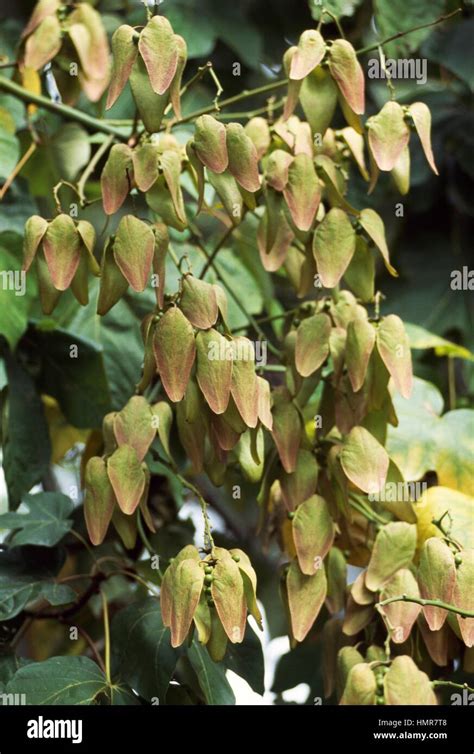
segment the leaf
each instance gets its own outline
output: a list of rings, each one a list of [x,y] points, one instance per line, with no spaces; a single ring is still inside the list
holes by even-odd
[[[264,681],[264,660],[262,648],[262,643],[250,626],[249,624],[246,630],[244,639],[241,644],[236,644],[228,643],[227,650],[223,662],[226,668],[232,671],[245,680],[257,694],[263,695],[265,690]]]
[[[246,622],[246,607],[243,582],[239,567],[228,552],[220,548],[215,548],[217,562],[213,570],[213,580],[211,586],[211,592],[219,618],[229,639],[233,643],[239,643],[243,641]]]
[[[400,644],[407,641],[413,626],[417,619],[421,611],[421,606],[415,603],[406,602],[402,600],[384,606],[379,609],[386,620],[387,628],[390,634],[391,641]],[[415,598],[419,598],[420,594],[417,582],[411,571],[404,568],[396,572],[393,576],[384,586],[380,594],[380,601],[405,594]]]
[[[312,159],[307,154],[298,154],[289,166],[288,171],[288,181],[283,190],[284,197],[289,209],[291,217],[295,225],[299,230],[308,231],[311,227],[320,202],[321,194],[319,182]]]
[[[79,265],[81,240],[73,220],[69,215],[59,214],[48,226],[43,239],[44,253],[53,284],[56,289],[62,291],[69,287]]]
[[[458,344],[441,337],[415,324],[404,322],[405,331],[407,333],[411,349],[434,349],[435,354],[440,357],[449,356],[474,361],[474,354],[466,348]]]
[[[377,685],[375,676],[370,666],[366,663],[358,663],[352,667],[349,671],[343,694],[339,705],[374,705]]]
[[[375,18],[380,39],[384,39],[395,34],[401,34],[401,37],[391,42],[384,48],[387,56],[399,58],[407,57],[408,53],[418,49],[420,44],[432,31],[429,24],[437,19],[446,10],[444,0],[433,0],[429,2],[417,3],[407,7],[404,0],[394,0],[388,3],[383,0],[375,0],[374,5]],[[414,29],[416,30],[406,35],[406,31]],[[428,24],[428,28],[415,28],[418,27],[425,27]]]
[[[256,149],[252,141],[245,131],[242,125],[238,123],[229,123],[226,128],[226,143],[228,158],[228,167],[229,171],[241,186],[249,192],[256,192],[260,187],[260,179],[258,171],[258,157]]]
[[[8,379],[8,412],[2,432],[3,454],[3,466],[10,507],[16,508],[24,495],[36,484],[40,482],[49,467],[51,450],[48,428],[45,420],[43,404],[36,390],[35,384],[29,374],[15,361],[9,357],[5,360]]]
[[[292,522],[293,538],[298,558],[299,567],[304,575],[312,575],[319,569],[324,567],[322,562],[332,546],[335,531],[334,524],[325,500],[320,495],[313,495],[297,507]]]
[[[416,526],[405,522],[390,522],[381,528],[376,537],[365,579],[366,587],[372,591],[377,591],[400,569],[409,566],[413,559],[416,548]]]
[[[373,325],[363,318],[357,318],[350,322],[347,329],[347,336],[345,348],[345,361],[353,391],[358,392],[362,387],[365,380],[370,357],[374,347],[376,335]]]
[[[135,61],[138,53],[138,49],[135,43],[136,32],[131,26],[124,24],[117,28],[112,37],[111,43],[113,59],[113,65],[111,75],[111,82],[109,88],[106,104],[106,110],[110,109],[119,97],[130,75],[133,64]]]
[[[188,319],[196,328],[205,329],[209,329],[216,323],[218,316],[218,307],[215,289],[212,285],[191,275],[184,276],[182,287],[182,293],[180,301],[180,308]]]
[[[403,108],[396,102],[389,100],[378,114],[368,119],[367,124],[369,145],[378,168],[384,171],[391,171],[395,166],[408,143],[410,134],[409,129],[406,123]]]
[[[298,451],[300,445],[302,428],[300,416],[295,406],[291,403],[281,402],[273,408],[273,427],[272,434],[283,468],[287,473],[291,473],[295,470],[297,461]]]
[[[24,63],[25,67],[40,70],[59,53],[62,45],[61,28],[57,15],[53,14],[43,19],[26,41],[24,57]]]
[[[321,61],[325,54],[325,46],[324,39],[318,31],[314,30],[307,30],[302,33],[299,39],[297,48],[292,58],[291,63],[289,78],[295,80],[300,80],[305,78]]]
[[[0,288],[0,335],[5,338],[12,352],[27,329],[29,314],[33,301],[37,298],[36,283],[34,277],[28,276],[24,280],[24,274],[21,270],[21,237],[16,234],[6,233],[0,243],[0,266],[3,279]]]
[[[382,255],[386,267],[392,276],[398,276],[398,274],[389,262],[389,251],[386,243],[384,223],[378,214],[373,210],[369,208],[362,210],[359,217],[359,222],[362,227],[378,249]]]
[[[93,705],[97,696],[106,690],[107,684],[104,674],[95,662],[86,657],[63,656],[50,658],[41,662],[33,662],[19,668],[12,679],[7,685],[6,693],[11,694],[25,694],[28,705]]]
[[[171,591],[171,602],[172,606],[170,618],[171,642],[172,647],[180,646],[185,640],[191,626],[193,616],[199,602],[204,580],[204,571],[195,559],[184,559],[179,562],[176,568],[171,571],[167,581],[168,569],[163,580],[162,589]],[[165,625],[169,622],[162,615]]]
[[[133,176],[133,164],[132,160],[133,154],[129,146],[125,144],[114,144],[110,150],[107,161],[101,175],[101,189],[103,201],[104,212],[108,215],[115,214],[125,200],[131,188],[131,184]]]
[[[318,569],[314,575],[305,575],[301,572],[296,559],[290,565],[286,580],[292,633],[296,641],[302,642],[310,630],[320,611],[326,597],[327,589],[327,582],[324,568]]]
[[[207,331],[199,331],[196,337],[197,361],[197,382],[209,406],[214,413],[221,414],[226,410],[230,396],[232,373],[232,344],[213,328]]]
[[[433,537],[425,541],[421,552],[418,573],[418,582],[422,599],[440,600],[448,604],[452,602],[453,592],[456,576],[456,568],[453,553],[443,540]],[[447,611],[433,606],[423,606],[423,613],[431,631],[437,631],[441,629],[448,615]],[[412,594],[408,590],[406,594]]]
[[[393,314],[383,318],[377,330],[376,337],[378,351],[386,367],[393,379],[396,387],[404,398],[408,399],[411,395],[413,378],[412,369],[410,345],[402,320],[397,316]]]
[[[386,704],[393,705],[436,705],[437,701],[429,678],[424,672],[420,671],[412,659],[408,656],[403,655],[395,657],[388,671],[383,680],[384,688],[384,693]]]
[[[10,620],[19,614],[28,603],[39,598],[43,598],[53,605],[58,605],[73,602],[77,594],[68,586],[64,584],[58,584],[53,581],[64,564],[64,552],[57,548],[48,548],[28,545],[0,551],[0,621]]]
[[[226,140],[226,130],[225,126],[210,115],[203,115],[195,120],[194,147],[199,158],[204,165],[215,173],[222,173],[228,167],[228,156]]]
[[[107,462],[107,472],[121,510],[127,515],[132,515],[139,504],[146,486],[147,478],[145,472],[146,466],[141,463],[135,450],[132,446],[124,444],[114,451]]]
[[[318,313],[303,320],[298,327],[296,336],[295,359],[295,365],[299,374],[304,377],[308,377],[323,365],[329,354],[329,337],[331,329],[331,323],[329,318],[326,314]]]
[[[385,484],[389,463],[389,459],[384,447],[364,427],[356,426],[351,430],[346,439],[340,454],[340,461],[345,474],[352,483],[365,492],[377,493]]]
[[[84,514],[90,541],[96,546],[102,543],[106,535],[117,501],[116,497],[107,472],[107,465],[103,458],[95,456],[88,459],[85,471],[85,487],[86,491],[84,503]]]
[[[474,549],[467,549],[460,551],[461,563],[457,568],[453,596],[453,604],[457,607],[472,612],[474,611]],[[457,621],[462,638],[467,647],[472,647],[474,644],[474,618],[467,618],[457,615]]]
[[[318,273],[323,286],[327,288],[332,288],[336,286],[345,272],[354,254],[356,246],[356,236],[355,231],[346,214],[341,208],[331,208],[317,228],[313,237],[313,253],[316,261]]]
[[[206,649],[200,646],[197,642],[193,642],[187,651],[188,657],[196,673],[199,684],[207,703],[211,705],[231,705],[235,704],[235,696],[225,674],[225,666],[221,663],[216,663],[212,661]]]
[[[242,336],[233,337],[232,344],[233,355],[232,366],[231,393],[240,415],[247,426],[253,428],[257,426],[259,407],[259,391],[255,369],[255,356],[253,342]]]
[[[127,215],[121,218],[115,236],[113,248],[115,261],[123,275],[133,289],[139,292],[145,289],[151,269],[155,246],[155,237],[150,226],[132,215]]]
[[[50,547],[58,543],[71,528],[72,524],[71,514],[73,509],[73,505],[70,499],[64,495],[50,492],[24,496],[23,503],[28,507],[28,512],[19,513],[11,512],[0,515],[0,529],[13,529],[18,530],[9,539],[9,545],[15,546],[30,544]]]
[[[170,646],[170,630],[164,626],[159,605],[155,598],[149,597],[138,602],[134,602],[115,614],[111,626],[111,642],[113,657],[116,663],[116,671],[120,678],[136,691],[140,696],[150,702],[156,696],[163,702],[179,656],[178,652]]]
[[[333,42],[329,50],[328,61],[330,74],[336,82],[340,90],[342,95],[354,113],[359,114],[363,114],[365,109],[365,90],[364,75],[361,67],[359,63],[354,49],[350,43],[343,39],[338,39]]]
[[[175,41],[172,27],[168,20],[162,16],[155,16],[150,19],[140,35],[138,49],[147,69],[153,90],[160,95],[164,94],[169,88],[176,71],[178,60],[178,48]]]
[[[174,402],[181,401],[184,395],[196,354],[196,347],[193,328],[182,312],[176,306],[167,310],[156,326],[153,342],[153,348],[159,374],[168,397]]]

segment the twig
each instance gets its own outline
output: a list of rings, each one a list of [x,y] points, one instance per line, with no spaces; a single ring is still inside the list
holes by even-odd
[[[431,27],[451,18],[463,11],[459,8],[452,12],[441,16],[437,19],[429,23],[419,25],[410,29],[399,32],[381,41],[355,51],[357,55],[361,55],[376,49],[381,45],[384,45],[390,42],[408,35],[416,31]]]
[[[11,185],[26,163],[36,150],[37,146],[35,142],[32,142],[28,148],[25,153],[20,159],[0,190],[0,202],[3,198]]]
[[[114,138],[111,134],[99,147],[81,175],[77,184],[77,191],[82,208],[86,205],[87,201],[85,197],[85,184],[95,169],[100,160],[110,147],[114,140]]]
[[[431,682],[434,687],[447,687],[456,688],[462,690],[466,690],[471,693],[474,693],[474,688],[471,688],[467,683],[461,684],[450,681],[435,680]]]
[[[389,598],[380,602],[375,605],[377,609],[391,603],[401,601],[413,603],[423,606],[431,606],[440,608],[459,615],[465,618],[474,618],[474,611],[456,607],[456,606],[437,600],[424,599],[410,596],[405,594],[398,596]]]
[[[208,270],[213,264],[216,257],[219,251],[231,235],[235,228],[235,225],[230,225],[225,232],[211,253],[199,276],[200,279],[203,279]]]
[[[111,685],[110,653],[110,629],[108,609],[107,599],[103,590],[100,591],[102,601],[103,609],[104,634],[105,640],[105,672],[107,683]]]

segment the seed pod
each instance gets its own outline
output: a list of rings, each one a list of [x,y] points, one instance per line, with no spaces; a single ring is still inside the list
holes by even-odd
[[[376,694],[377,684],[375,675],[369,664],[365,663],[360,663],[354,665],[350,670],[347,677],[347,681],[345,685],[344,692],[340,701],[340,705],[362,705],[367,706],[376,704]]]
[[[153,345],[158,372],[166,392],[171,401],[176,402],[181,401],[184,395],[196,354],[196,345],[192,326],[182,312],[176,307],[169,308],[157,324],[154,334]]]
[[[53,285],[58,290],[64,291],[69,287],[78,267],[80,260],[81,239],[72,218],[65,214],[60,214],[49,224],[43,239],[44,252]]]
[[[302,573],[295,559],[290,565],[286,579],[286,585],[288,597],[288,604],[291,622],[291,631],[295,641],[302,642],[310,630],[320,611],[326,597],[327,589],[327,582],[324,568],[318,569],[315,574],[309,576]]]
[[[431,114],[427,105],[422,102],[417,102],[409,105],[409,113],[412,118],[426,158],[431,168],[436,175],[439,174],[434,160],[434,156],[432,151],[430,131],[431,131]]]
[[[292,532],[300,569],[305,575],[311,575],[317,572],[322,567],[322,561],[331,547],[334,539],[335,529],[326,501],[320,495],[313,495],[297,507],[292,523]]]
[[[218,662],[222,661],[225,655],[228,643],[228,639],[214,605],[207,610],[210,610],[211,630],[209,639],[207,643],[207,650],[211,658],[214,662]]]
[[[204,450],[207,432],[206,418],[204,411],[199,414],[192,423],[186,419],[183,403],[177,404],[177,424],[180,441],[187,455],[191,461],[194,473],[201,473],[203,469],[204,457]],[[202,401],[203,410],[206,408]]]
[[[258,417],[260,422],[271,432],[273,425],[273,417],[271,411],[271,398],[270,385],[267,380],[257,375],[258,408]]]
[[[95,545],[99,545],[103,542],[109,526],[116,503],[116,497],[108,477],[106,465],[104,459],[99,457],[91,457],[87,463],[85,473],[85,485],[86,491],[84,503],[84,514],[90,541]]]
[[[356,131],[350,126],[340,130],[340,135],[348,147],[355,161],[364,180],[368,180],[369,178],[365,162],[364,153],[364,144],[365,144],[363,136]]]
[[[146,195],[146,201],[150,208],[159,215],[165,224],[172,227],[181,232],[187,227],[187,220],[184,211],[184,206],[178,217],[173,198],[164,176],[161,175]],[[181,194],[180,187],[176,190]],[[182,196],[179,200],[181,202]]]
[[[215,554],[217,561],[214,571],[214,578],[211,588],[212,597],[215,603],[216,610],[226,634],[232,643],[241,643],[244,637],[246,618],[246,607],[242,577],[238,566],[232,559],[230,553],[222,548],[215,548]]]
[[[261,159],[266,153],[270,146],[271,140],[270,128],[266,119],[262,117],[252,117],[247,123],[244,128],[246,134],[251,140],[256,148],[258,159]]]
[[[154,185],[159,175],[159,153],[156,145],[151,143],[145,143],[135,148],[132,155],[134,177],[137,186],[140,191],[146,192]]]
[[[109,64],[109,48],[107,36],[103,26],[100,14],[88,3],[83,2],[78,4],[68,17],[65,24],[66,30],[75,48],[86,79],[95,82],[101,82],[99,89],[99,97],[95,91],[94,101],[100,97],[108,82]]]
[[[56,289],[52,283],[49,270],[45,258],[43,249],[41,248],[36,256],[36,270],[38,282],[41,306],[44,314],[51,314],[55,307],[60,297],[62,292]]]
[[[290,402],[288,403],[283,401],[278,403],[274,406],[272,411],[273,417],[273,426],[272,435],[276,445],[282,465],[286,472],[291,473],[295,470],[296,466],[298,451],[301,439],[301,421],[300,416],[295,406]]]
[[[258,157],[256,149],[252,141],[245,131],[242,125],[238,123],[229,123],[226,128],[226,143],[228,155],[228,167],[230,172],[241,186],[249,192],[256,192],[260,187],[260,180],[258,170]]]
[[[306,377],[312,374],[321,367],[329,354],[329,336],[331,329],[331,323],[329,318],[326,314],[318,313],[302,321],[298,328],[296,336],[295,357],[295,365],[298,372],[301,376]]]
[[[183,197],[180,185],[181,165],[181,159],[179,154],[174,150],[167,150],[160,156],[160,163],[171,197],[176,215],[179,220],[183,225],[187,225],[187,221]]]
[[[119,446],[125,444],[129,445],[136,451],[139,461],[143,460],[156,434],[156,429],[153,425],[152,421],[153,417],[149,404],[142,396],[132,396],[123,409],[115,414],[113,425],[114,433],[116,439]]]
[[[329,50],[328,62],[331,75],[336,82],[345,100],[354,113],[359,115],[364,113],[365,107],[365,84],[363,71],[358,61],[357,56],[353,47],[347,40],[339,39],[334,41]]]
[[[137,45],[135,43],[136,33],[132,26],[126,25],[120,25],[113,34],[111,42],[113,58],[113,64],[111,76],[111,82],[108,93],[106,105],[107,110],[111,108],[121,94],[130,75],[131,70],[138,53]]]
[[[410,343],[402,320],[396,315],[390,315],[382,319],[377,331],[376,338],[378,351],[387,369],[392,377],[396,387],[404,398],[408,399],[411,395],[413,383],[413,376]]]
[[[101,262],[101,269],[100,288],[97,307],[97,313],[102,316],[106,314],[120,299],[124,294],[128,288],[128,284],[116,262],[114,256],[113,246],[109,238],[105,245]]]
[[[469,549],[461,552],[462,561],[456,570],[456,579],[453,594],[453,604],[457,607],[462,610],[473,612],[474,608],[474,596],[472,587],[474,582],[474,549]],[[468,648],[474,646],[474,618],[457,615],[457,619],[458,625],[463,641]]]
[[[194,174],[191,172],[197,185],[198,194],[196,215],[201,212],[204,199],[205,180],[204,177],[204,167],[197,155],[195,148],[194,141],[191,140],[186,143],[186,152],[190,164],[194,170]]]
[[[195,120],[194,148],[199,158],[204,165],[215,173],[222,173],[228,167],[228,155],[226,141],[226,130],[225,126],[210,115],[204,115]]]
[[[321,197],[320,185],[312,159],[305,154],[300,154],[295,157],[288,170],[288,181],[283,191],[284,197],[295,225],[299,230],[307,231],[311,228]]]
[[[385,605],[379,609],[384,619],[392,641],[399,644],[408,640],[413,626],[417,619],[422,609],[420,605],[410,602],[405,602],[401,600]],[[391,598],[406,594],[419,599],[420,593],[417,582],[411,571],[407,568],[402,568],[394,574],[390,580],[386,583],[380,594],[380,601],[384,601]]]
[[[166,225],[162,223],[156,223],[153,228],[155,236],[155,242],[152,266],[153,268],[154,282],[153,284],[155,289],[157,304],[160,309],[163,309],[164,303],[165,284],[166,272],[166,256],[169,244],[169,234]]]
[[[249,427],[256,427],[258,419],[258,389],[257,378],[255,372],[255,356],[253,343],[242,335],[233,339],[232,343],[233,353],[232,370],[231,393],[240,415],[245,423]]]
[[[406,195],[408,193],[410,186],[410,153],[408,145],[406,145],[398,158],[396,163],[391,171],[391,175],[397,188],[402,195]]]
[[[40,70],[59,53],[62,45],[61,29],[58,17],[54,14],[48,16],[43,19],[28,38],[25,45],[24,58],[24,66],[36,70]]]
[[[133,177],[133,173],[132,150],[126,144],[114,144],[111,149],[106,163],[101,176],[101,188],[103,200],[104,212],[108,215],[114,214],[121,206],[125,200],[131,188]]]
[[[89,300],[88,291],[88,272],[89,268],[88,261],[88,255],[84,246],[82,244],[80,251],[80,259],[78,267],[74,276],[71,282],[71,290],[76,299],[81,305],[86,306]]]
[[[319,66],[303,79],[301,86],[299,97],[303,111],[310,126],[313,134],[319,134],[324,135],[332,120],[337,104],[337,87],[327,70]]]
[[[118,534],[126,550],[130,550],[135,547],[137,536],[137,521],[136,516],[132,516],[126,515],[117,505],[114,509],[112,517],[112,523]]]
[[[277,191],[283,191],[288,181],[288,171],[290,166],[294,159],[293,155],[281,149],[276,149],[270,154],[266,163],[265,176],[267,184]]]
[[[283,114],[283,121],[286,121],[293,113],[298,102],[298,99],[301,86],[301,81],[289,77],[293,58],[296,54],[297,48],[296,46],[292,46],[287,49],[283,57],[283,67],[288,78],[288,85],[287,96],[285,102]]]
[[[242,219],[243,211],[243,198],[236,181],[227,171],[220,174],[214,173],[208,169],[207,174],[209,183],[214,189],[221,200],[228,215],[234,225],[238,225]]]
[[[255,619],[260,630],[263,630],[262,617],[257,604],[256,594],[257,590],[257,576],[246,553],[237,548],[228,550],[234,561],[238,563],[238,567],[244,584],[244,594],[248,611]]]
[[[132,515],[139,504],[145,488],[146,482],[145,464],[141,464],[135,449],[131,445],[124,444],[119,446],[110,457],[107,463],[107,472],[119,506],[125,515]]]
[[[298,452],[296,466],[294,472],[290,474],[283,471],[280,475],[281,496],[286,508],[289,512],[293,512],[296,507],[312,496],[315,491],[318,478],[318,467],[314,455],[309,451],[301,448]]]
[[[130,75],[130,85],[133,97],[139,113],[146,129],[150,133],[154,133],[159,131],[164,113],[169,100],[169,92],[162,95],[156,94],[151,85],[145,65],[141,57],[139,55],[133,64]]]
[[[341,465],[347,478],[360,489],[368,493],[378,493],[385,483],[389,464],[388,454],[385,449],[368,430],[360,426],[355,426],[350,432],[345,440],[340,456]],[[370,590],[374,588],[366,580]]]
[[[26,221],[25,225],[23,247],[24,260],[22,269],[26,272],[28,271],[35,257],[38,248],[43,239],[48,227],[48,222],[43,218],[37,215],[33,215]]]
[[[388,523],[378,531],[365,579],[366,587],[372,591],[379,591],[400,568],[409,567],[415,554],[416,546],[416,525],[398,521]]]
[[[379,170],[388,171],[393,169],[403,151],[408,144],[410,132],[406,123],[403,108],[396,102],[389,100],[378,114],[368,119],[367,124],[369,145]]]
[[[315,30],[307,30],[302,33],[298,41],[298,45],[292,58],[289,74],[289,78],[293,80],[300,80],[305,78],[320,63],[324,56],[326,50],[324,40],[320,33]]]
[[[56,13],[60,6],[60,0],[38,0],[34,7],[29,20],[21,35],[21,39],[23,39],[30,35],[39,25],[45,18]]]
[[[155,237],[151,227],[132,215],[126,215],[120,220],[115,237],[113,247],[114,257],[117,264],[124,277],[135,291],[143,291],[146,287],[151,268],[155,247]]]
[[[386,704],[391,705],[437,705],[438,702],[429,677],[419,669],[410,656],[396,656],[392,662],[388,671],[384,677],[384,696]]]
[[[90,222],[83,220],[78,220],[76,226],[77,231],[81,239],[83,245],[84,255],[87,259],[88,267],[92,274],[98,277],[100,276],[100,267],[94,255],[94,250],[96,239],[96,235],[94,227]]]
[[[163,95],[169,89],[178,65],[178,46],[170,23],[164,16],[155,16],[150,19],[140,35],[138,47],[141,56],[145,64],[153,90],[159,95]]]
[[[216,323],[218,316],[218,308],[216,295],[214,287],[210,284],[191,275],[186,275],[183,281],[180,303],[181,309],[192,325],[200,329],[209,329]]]
[[[381,218],[374,210],[368,208],[361,211],[359,218],[359,222],[362,227],[378,249],[382,255],[386,267],[392,276],[398,276],[398,274],[389,261],[389,252],[386,241],[384,224]]]
[[[198,332],[196,339],[197,357],[197,380],[200,388],[209,406],[214,413],[221,414],[226,410],[230,396],[232,372],[232,346],[230,342],[214,329]]]
[[[324,287],[332,288],[337,285],[348,266],[354,254],[356,246],[356,233],[345,212],[338,208],[331,208],[315,231],[313,238],[313,253],[315,258],[320,279]]]
[[[418,582],[422,599],[433,600],[437,599],[448,604],[452,602],[453,592],[456,579],[456,570],[453,553],[443,540],[436,537],[432,537],[426,540],[421,551],[418,573]],[[431,631],[440,631],[448,615],[447,611],[433,606],[424,606],[423,611],[426,620]],[[411,591],[405,593],[412,595]]]
[[[203,586],[204,572],[199,562],[199,555],[188,548],[184,548],[167,569],[162,583],[160,596],[163,619],[164,624],[171,629],[171,643],[173,647],[180,646],[185,640],[191,626],[192,621],[200,600]],[[184,557],[184,551],[189,551],[190,557]]]
[[[360,318],[350,322],[347,329],[347,336],[345,354],[345,360],[353,391],[358,392],[363,386],[365,379],[369,360],[375,344],[375,328],[366,320]]]
[[[181,109],[180,95],[182,76],[186,65],[187,57],[187,46],[185,41],[180,35],[174,35],[174,40],[178,53],[178,59],[176,71],[171,84],[170,87],[169,93],[175,116],[178,120],[182,118]]]

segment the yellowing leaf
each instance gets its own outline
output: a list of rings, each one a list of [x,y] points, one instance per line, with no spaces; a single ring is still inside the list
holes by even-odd
[[[435,174],[439,174],[435,163],[431,145],[431,114],[427,105],[422,102],[417,102],[409,105],[409,112],[412,118],[424,152],[429,165]]]
[[[40,70],[59,53],[62,45],[61,29],[58,17],[54,14],[45,17],[28,38],[25,45],[24,64],[26,67]]]
[[[348,266],[354,254],[356,246],[356,236],[355,231],[346,214],[341,208],[331,208],[315,231],[313,238],[313,252],[316,261],[318,273],[323,286],[330,289],[337,285]]]
[[[385,484],[389,463],[389,458],[385,449],[365,427],[355,426],[350,432],[345,441],[340,454],[340,461],[345,474],[352,483],[365,492],[377,493]]]
[[[405,522],[390,522],[380,529],[375,540],[365,580],[367,588],[373,591],[377,591],[386,584],[389,580],[399,569],[407,567],[412,562],[416,548],[416,526]]]
[[[302,642],[309,632],[321,609],[327,594],[327,582],[324,568],[320,568],[312,575],[303,575],[295,559],[290,565],[286,581],[292,634],[297,642]]]
[[[332,545],[334,537],[334,524],[325,500],[320,495],[313,495],[297,507],[292,522],[293,537],[300,567],[303,574],[308,575],[314,574],[317,570],[323,567],[322,562]]]
[[[174,402],[181,401],[184,395],[196,354],[196,345],[192,326],[182,312],[176,307],[168,309],[158,323],[154,332],[153,347],[158,371],[168,397]]]
[[[360,663],[355,665],[350,669],[342,698],[339,705],[374,705],[376,692],[376,679],[373,671],[367,663]]]

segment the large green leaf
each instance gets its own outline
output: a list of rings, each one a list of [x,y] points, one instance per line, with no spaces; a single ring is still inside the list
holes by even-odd
[[[256,693],[263,695],[265,689],[264,682],[264,659],[261,641],[251,627],[247,624],[244,640],[241,644],[228,643],[226,654],[223,660],[224,665],[245,680]]]
[[[407,30],[428,24],[438,18],[443,12],[445,8],[445,0],[423,0],[407,5],[404,0],[374,0],[375,20],[380,39],[400,34]],[[390,57],[402,57],[418,48],[420,44],[431,32],[431,28],[423,28],[409,34],[401,36],[384,47],[385,54]]]
[[[27,513],[10,512],[0,516],[0,529],[13,529],[18,530],[9,540],[10,546],[15,546],[29,544],[47,546],[54,546],[70,530],[73,522],[70,516],[73,509],[73,502],[66,496],[60,493],[46,492],[27,496],[23,498],[23,503],[29,508]]]
[[[8,177],[15,167],[20,157],[20,149],[19,142],[15,134],[8,131],[2,126],[0,126],[0,178],[8,178]]]
[[[14,349],[27,327],[28,315],[32,300],[36,293],[36,286],[34,278],[21,272],[22,258],[21,237],[15,233],[7,232],[0,235],[0,268],[1,272],[0,285],[0,335],[5,337],[11,349]]]
[[[225,674],[225,667],[223,663],[215,663],[210,657],[205,647],[203,647],[194,640],[192,644],[187,651],[187,655],[196,674],[201,689],[208,705],[233,705],[235,702],[235,696]]]
[[[29,602],[42,596],[53,605],[65,604],[73,601],[77,594],[68,586],[64,584],[57,584],[52,581],[63,564],[64,558],[63,554],[56,549],[50,549],[28,545],[0,551],[0,620],[8,620],[20,613]]]
[[[15,360],[8,358],[6,362],[8,381],[8,389],[3,392],[8,394],[8,410],[2,430],[3,446],[3,465],[10,506],[15,507],[20,503],[22,496],[41,480],[49,467],[51,452],[50,440],[42,402],[31,377]]]
[[[6,693],[13,694],[26,694],[27,705],[87,705],[94,704],[96,697],[107,689],[107,683],[103,673],[96,663],[86,657],[63,656],[51,658],[42,662],[31,663],[19,669],[7,685]]]
[[[170,631],[163,624],[159,602],[153,598],[148,598],[140,602],[135,602],[118,612],[114,617],[111,628],[111,641],[113,652],[113,670],[140,695],[149,701],[154,697],[158,697],[163,702],[179,656],[179,651],[170,646]]]

